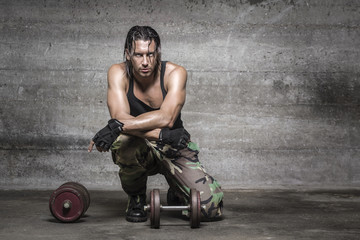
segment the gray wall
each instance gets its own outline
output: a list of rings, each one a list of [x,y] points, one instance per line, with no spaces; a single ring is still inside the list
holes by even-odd
[[[135,24],[153,26],[162,38],[163,59],[183,65],[188,71],[187,101],[183,111],[185,126],[201,149],[200,158],[206,169],[220,181],[224,188],[283,188],[322,187],[360,187],[360,80],[359,76],[360,44],[360,2],[355,0],[292,0],[208,1],[204,0],[172,1],[109,1],[0,0],[0,84],[1,100],[0,188],[53,188],[68,180],[79,181],[91,188],[121,189],[117,174],[118,167],[113,164],[109,153],[86,153],[88,141],[109,119],[106,103],[106,72],[111,64],[122,61],[123,42],[128,29]],[[161,176],[149,178],[149,186],[165,188],[165,182]]]

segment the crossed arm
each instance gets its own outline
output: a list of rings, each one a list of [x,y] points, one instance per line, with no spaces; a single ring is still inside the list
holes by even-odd
[[[124,124],[123,129],[123,133],[144,138],[151,140],[158,140],[161,129],[166,127],[171,128],[178,116],[185,102],[186,92],[186,86],[187,74],[185,69],[176,65],[172,65],[168,74],[167,89],[167,94],[159,110],[148,112],[135,117],[130,115],[130,108],[126,93],[128,81],[127,82],[124,66],[121,64],[116,64],[111,67],[108,72],[108,91],[107,102],[111,118],[115,118]],[[90,153],[95,142],[91,141],[88,150]],[[98,151],[103,151],[102,150],[97,147]]]

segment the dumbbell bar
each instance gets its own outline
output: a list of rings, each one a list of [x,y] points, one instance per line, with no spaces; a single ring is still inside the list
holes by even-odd
[[[88,208],[90,204],[90,196],[87,190],[82,184],[74,182],[66,182],[57,189],[52,193],[49,202],[49,208],[52,215],[58,220],[62,222],[74,222],[80,219],[84,215]]]
[[[190,224],[191,228],[198,228],[200,225],[201,210],[200,201],[200,193],[194,189],[190,189],[190,204],[187,206],[162,206],[160,203],[160,193],[159,189],[155,189],[150,192],[150,203],[144,207],[146,211],[150,211],[150,220],[152,228],[160,228],[160,211],[171,211],[188,210],[190,213]]]

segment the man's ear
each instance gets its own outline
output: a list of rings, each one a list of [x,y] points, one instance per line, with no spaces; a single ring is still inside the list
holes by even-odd
[[[130,54],[128,50],[129,49],[125,49],[126,60],[130,61]]]

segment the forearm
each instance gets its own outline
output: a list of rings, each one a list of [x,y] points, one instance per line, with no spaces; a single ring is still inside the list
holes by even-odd
[[[88,147],[88,151],[91,152],[95,143],[97,150],[101,152],[109,150],[112,144],[120,134],[127,134],[149,140],[150,141],[155,141],[159,140],[159,136],[161,131],[161,129],[154,129],[150,131],[133,131],[130,133],[126,133],[122,131],[123,123],[120,122],[116,119],[113,118],[109,120],[107,125],[99,131],[96,134],[92,139]]]
[[[157,111],[148,112],[140,115],[136,117],[130,116],[132,117],[126,116],[113,116],[125,125],[123,127],[123,132],[132,135],[139,134],[143,134],[145,133],[151,137],[153,137],[157,132],[157,137],[161,128],[169,127],[171,128],[173,123],[172,119],[165,114],[160,111],[162,110],[155,110]]]
[[[155,130],[147,131],[134,131],[127,133],[126,134],[130,135],[135,136],[146,139],[150,141],[155,141],[159,140],[159,136],[161,129],[153,129]]]

